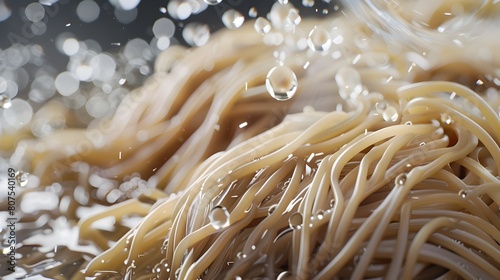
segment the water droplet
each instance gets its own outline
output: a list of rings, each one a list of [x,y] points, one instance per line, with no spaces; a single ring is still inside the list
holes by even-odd
[[[295,25],[299,25],[301,21],[301,17],[296,9],[291,9],[288,14],[287,19],[289,23]]]
[[[465,190],[460,190],[458,194],[461,198],[466,198],[467,196],[467,191]]]
[[[208,41],[210,37],[210,30],[208,26],[208,25],[195,22],[193,22],[188,24],[183,28],[182,35],[186,42],[192,46],[200,46],[205,45]]]
[[[405,183],[407,179],[407,175],[406,173],[402,173],[400,174],[395,178],[395,182],[396,186],[403,186]]]
[[[423,146],[427,143],[423,142],[422,142],[418,145],[421,146]]]
[[[441,116],[441,122],[445,124],[450,125],[452,123],[452,119],[450,115],[446,113],[442,113]]]
[[[251,247],[252,250],[255,250],[256,248],[255,244],[254,246],[253,244]]]
[[[291,278],[292,274],[288,271],[284,271],[282,272],[278,275],[277,280],[286,280]]]
[[[335,204],[335,199],[331,199],[329,205],[330,203],[330,207],[333,208]]]
[[[357,70],[351,66],[347,66],[342,68],[338,70],[335,76],[336,81],[339,89],[339,95],[344,99],[354,99],[362,92],[363,88],[361,82],[361,78]]]
[[[319,210],[316,214],[318,220],[322,220],[324,217],[324,212],[323,210]]]
[[[279,3],[283,5],[284,5],[288,4],[288,0],[278,0]]]
[[[291,69],[286,66],[276,66],[269,71],[266,78],[266,87],[271,96],[277,100],[282,101],[288,100],[293,97],[297,89],[297,78],[295,74]]]
[[[245,253],[241,252],[238,252],[237,255],[238,260],[239,259],[243,259],[247,257]]]
[[[227,28],[232,29],[238,29],[243,24],[245,19],[243,15],[239,12],[233,9],[231,9],[227,11],[222,15],[222,21]]]
[[[411,125],[414,124],[410,121],[407,121],[403,124],[407,125]]]
[[[230,223],[229,222],[229,213],[227,210],[224,206],[217,206],[213,208],[209,214],[209,219],[212,226],[217,230],[219,229],[228,227]]]
[[[251,7],[249,10],[248,15],[253,18],[255,18],[256,17],[258,13],[257,14],[257,9],[255,7]]]
[[[216,5],[222,2],[222,0],[204,0],[204,2],[210,5]]]
[[[3,94],[1,95],[0,96],[0,108],[6,109],[11,107],[12,103],[11,102],[11,98]]]
[[[327,51],[330,47],[332,42],[329,34],[327,30],[320,26],[316,26],[309,34],[307,42],[310,49],[314,51],[320,52]]]
[[[386,110],[383,111],[382,115],[383,119],[387,122],[396,122],[399,116],[397,109],[393,106],[387,106]]]
[[[26,186],[28,182],[29,173],[20,170],[15,173],[15,178],[18,183],[19,186],[22,187]]]
[[[268,210],[268,214],[271,215],[276,209],[278,205],[276,204],[272,205],[271,205]]]
[[[260,17],[255,21],[254,26],[255,29],[258,33],[263,35],[268,33],[271,29],[271,23],[266,19],[262,17]]]
[[[310,7],[314,6],[315,2],[314,0],[302,0],[302,5],[305,7]]]
[[[289,225],[291,229],[297,230],[301,229],[303,221],[303,218],[301,214],[297,212],[293,214],[289,217]]]

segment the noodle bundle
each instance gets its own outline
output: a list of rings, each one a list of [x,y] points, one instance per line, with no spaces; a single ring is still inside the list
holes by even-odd
[[[327,21],[305,20],[292,32],[257,34],[249,23],[238,30],[225,30],[218,33],[203,47],[187,50],[181,47],[171,47],[158,58],[155,73],[146,84],[126,98],[111,119],[97,120],[86,129],[65,130],[35,142],[21,141],[12,157],[13,161],[30,158],[32,173],[41,179],[39,189],[56,181],[74,181],[92,195],[85,201],[72,201],[60,214],[78,221],[77,207],[106,204],[106,211],[86,217],[78,222],[79,239],[92,242],[101,252],[86,262],[82,273],[75,273],[74,280],[86,276],[101,279],[343,279],[385,278],[390,279],[500,279],[500,100],[495,75],[499,62],[494,53],[499,41],[463,40],[462,46],[437,49],[423,55],[405,45],[391,46],[380,40],[366,26],[350,17],[338,17]],[[297,76],[298,91],[290,101],[277,101],[270,97],[265,87],[268,71],[276,65],[288,66]],[[334,43],[328,52],[312,52],[300,44],[317,25],[341,32],[342,43]],[[119,226],[122,220],[136,215],[142,220],[126,232]],[[110,217],[114,217],[115,232],[100,229],[94,224]],[[493,52],[488,61],[473,52],[480,46]]]

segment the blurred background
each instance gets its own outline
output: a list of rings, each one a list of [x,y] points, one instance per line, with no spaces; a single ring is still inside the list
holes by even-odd
[[[266,17],[275,1],[269,0],[256,1],[236,0],[150,0],[146,1],[134,0],[37,0],[0,0],[0,110],[13,107],[8,114],[0,114],[0,133],[12,133],[20,129],[32,119],[33,113],[49,100],[60,100],[66,107],[75,111],[76,119],[72,124],[61,122],[47,131],[32,127],[32,133],[39,138],[56,129],[72,126],[86,126],[91,120],[110,116],[122,98],[132,89],[140,86],[153,71],[154,60],[160,52],[174,45],[198,46],[206,43],[210,35],[226,25],[251,20],[260,16]],[[302,17],[314,16],[318,17],[327,16],[339,10],[338,0],[279,0],[280,4],[289,2],[299,9]]]

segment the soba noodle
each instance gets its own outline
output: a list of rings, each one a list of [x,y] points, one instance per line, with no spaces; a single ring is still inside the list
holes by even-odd
[[[75,279],[85,276],[136,279],[340,279],[348,278],[427,279],[437,278],[500,279],[500,128],[498,84],[493,81],[499,64],[495,51],[500,45],[492,38],[463,40],[460,46],[440,45],[428,54],[421,54],[405,45],[388,45],[352,17],[339,16],[325,21],[305,20],[292,32],[283,31],[261,36],[248,24],[239,29],[219,31],[205,46],[186,50],[180,47],[168,48],[157,60],[155,73],[145,85],[128,96],[109,120],[93,122],[88,129],[63,130],[33,143],[22,140],[12,158],[30,158],[32,174],[40,178],[40,188],[56,181],[76,181],[93,195],[87,204],[110,204],[105,200],[113,190],[142,189],[141,195],[122,195],[121,202],[78,222],[80,239],[94,243],[103,252],[89,260],[82,274],[75,274]],[[267,71],[280,63],[293,70],[298,78],[298,93],[289,101],[275,101],[269,95],[265,87]],[[315,26],[337,27],[343,41],[333,44],[328,52],[312,53],[299,44]],[[113,216],[116,224],[129,216],[142,216],[142,220],[128,232],[106,232],[94,227],[94,223]],[[489,61],[474,53],[479,45],[492,52]],[[63,214],[75,220],[78,201]],[[476,79],[483,79],[489,88],[476,86]],[[338,91],[352,91],[341,99]],[[281,38],[283,44],[279,47],[271,43]],[[452,65],[471,65],[456,70]]]

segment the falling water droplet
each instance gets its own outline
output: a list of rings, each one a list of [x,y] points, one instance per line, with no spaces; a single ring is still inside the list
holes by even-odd
[[[1,95],[0,96],[0,108],[6,109],[11,107],[12,104],[11,101],[10,97],[7,96],[3,94]]]
[[[277,100],[282,101],[288,100],[293,97],[297,89],[297,78],[295,74],[291,69],[286,66],[276,66],[271,69],[268,73],[266,79],[266,87],[271,96]]]
[[[255,21],[254,26],[255,29],[258,33],[263,35],[268,33],[271,29],[271,23],[266,19],[262,17],[260,17]]]
[[[271,215],[276,210],[277,206],[277,204],[273,204],[275,205],[271,205],[268,210],[268,214]]]
[[[349,99],[355,99],[362,92],[363,88],[361,82],[361,78],[357,70],[350,66],[339,69],[335,76],[336,81],[339,89],[339,94],[344,100]]]
[[[407,179],[407,175],[406,173],[402,173],[400,174],[395,178],[395,182],[396,186],[403,186],[405,183]]]
[[[26,186],[28,182],[29,173],[27,173],[23,171],[17,171],[15,174],[15,178],[18,183],[19,186],[22,187]]]
[[[467,196],[467,191],[465,190],[460,190],[458,194],[461,198],[466,198]]]
[[[396,122],[399,116],[397,109],[393,106],[387,106],[386,110],[383,111],[382,115],[383,119],[387,122]]]
[[[212,226],[217,230],[219,229],[228,227],[230,223],[229,222],[229,213],[227,210],[224,206],[217,206],[213,208],[209,214],[209,219]]]
[[[222,15],[222,21],[227,28],[232,29],[237,29],[243,25],[245,19],[243,15],[239,12],[233,9],[231,9],[227,11]]]
[[[203,1],[209,5],[216,5],[222,2],[222,0],[205,0]]]
[[[289,217],[289,225],[291,229],[297,230],[301,229],[303,221],[303,218],[301,214],[297,212],[293,214]]]
[[[332,42],[329,34],[327,30],[320,26],[316,26],[309,34],[307,42],[310,49],[314,51],[320,52],[327,51],[330,47]]]

